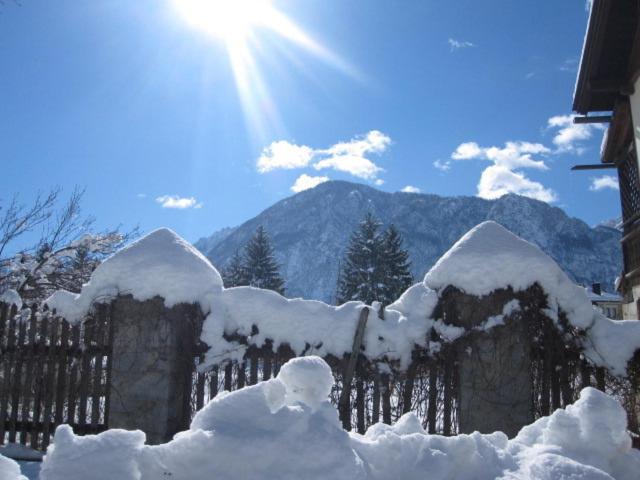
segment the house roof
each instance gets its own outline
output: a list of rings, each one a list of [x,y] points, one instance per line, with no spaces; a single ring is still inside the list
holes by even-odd
[[[622,303],[622,297],[615,293],[610,293],[603,291],[599,294],[594,293],[590,288],[586,287],[585,289],[589,298],[590,302],[607,302]]]
[[[590,14],[574,96],[573,110],[581,114],[602,111],[611,111],[620,93],[629,89],[630,73],[629,66],[637,30],[640,10],[637,0],[594,0]]]

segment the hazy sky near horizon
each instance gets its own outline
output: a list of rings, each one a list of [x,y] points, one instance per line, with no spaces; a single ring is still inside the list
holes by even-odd
[[[220,228],[240,224],[282,198],[331,179],[363,182],[385,191],[412,191],[445,195],[475,195],[490,199],[512,191],[551,203],[592,225],[620,215],[617,182],[613,171],[569,172],[571,164],[598,163],[603,130],[593,126],[573,126],[570,118],[573,91],[588,13],[584,0],[401,1],[363,0],[236,0],[246,10],[197,10],[198,0],[94,0],[90,2],[25,0],[0,4],[0,155],[4,201],[16,192],[26,204],[37,193],[58,185],[70,192],[76,184],[86,188],[84,210],[97,218],[99,227],[139,224],[144,231],[167,225],[192,242]]]

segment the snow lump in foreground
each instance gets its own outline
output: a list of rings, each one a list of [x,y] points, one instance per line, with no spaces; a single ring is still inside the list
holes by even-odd
[[[242,479],[263,480],[285,479],[324,480],[484,480],[497,479],[512,480],[599,479],[637,480],[640,469],[640,452],[632,449],[624,410],[614,399],[593,388],[584,389],[576,403],[526,427],[511,441],[503,433],[459,435],[451,437],[427,434],[414,413],[405,414],[394,426],[375,424],[363,435],[342,431],[335,408],[327,401],[329,368],[320,357],[305,357],[286,363],[278,377],[234,392],[220,394],[197,413],[189,430],[177,434],[171,442],[157,446],[145,446],[143,433],[112,430],[93,436],[75,437],[68,426],[57,427],[53,445],[49,446],[42,470],[42,480],[113,480],[147,480],[165,478],[176,480]]]

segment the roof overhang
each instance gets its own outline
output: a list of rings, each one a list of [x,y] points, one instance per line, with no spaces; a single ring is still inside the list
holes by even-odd
[[[594,0],[590,14],[574,96],[573,110],[580,114],[595,112],[612,111],[620,95],[633,93],[633,72],[629,69],[634,62],[632,58],[637,56],[638,52],[636,32],[639,24],[640,2],[636,0]]]

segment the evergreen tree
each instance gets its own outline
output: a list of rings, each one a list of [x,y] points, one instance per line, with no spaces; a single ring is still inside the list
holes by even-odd
[[[402,237],[396,228],[392,226],[384,232],[379,231],[381,223],[369,212],[360,224],[359,228],[353,233],[342,264],[337,287],[337,299],[339,304],[353,300],[359,300],[369,304],[377,300],[384,305],[392,304],[412,283],[413,279],[409,270],[410,266],[408,252],[402,249]]]
[[[279,273],[279,268],[273,256],[273,250],[268,236],[263,226],[259,226],[253,236],[245,247],[244,264],[244,270],[246,274],[246,280],[247,284],[255,287],[272,290],[284,295],[284,282]]]
[[[223,281],[226,288],[248,285],[249,283],[243,258],[237,250],[232,257],[228,265],[223,269],[222,274]]]
[[[351,235],[350,242],[343,263],[338,282],[338,304],[353,300],[359,300],[369,304],[380,299],[384,290],[382,261],[383,247],[383,239],[379,233],[380,223],[369,212],[360,224],[359,228]]]
[[[385,283],[385,287],[384,297],[379,300],[386,305],[392,303],[400,297],[413,283],[413,277],[410,271],[411,264],[408,252],[402,248],[403,242],[402,234],[392,224],[383,235],[383,258]]]

